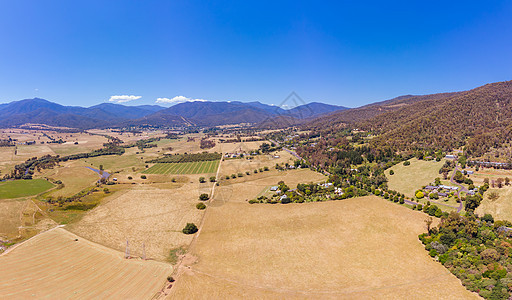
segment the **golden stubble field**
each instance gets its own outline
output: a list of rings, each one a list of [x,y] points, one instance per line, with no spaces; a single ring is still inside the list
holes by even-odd
[[[191,248],[190,255],[195,257],[196,262],[180,266],[178,281],[169,294],[169,299],[229,299],[236,298],[259,299],[321,299],[469,299],[478,297],[466,290],[454,276],[440,264],[432,260],[419,241],[417,235],[425,231],[423,214],[372,196],[338,201],[284,205],[250,204],[232,202],[222,206],[209,208],[200,234]]]
[[[136,185],[124,192],[120,192],[89,212],[78,222],[69,226],[70,230],[78,235],[98,243],[121,251],[125,251],[126,241],[129,241],[131,253],[142,257],[144,244],[147,257],[158,260],[164,261],[168,259],[169,251],[176,248],[188,246],[192,239],[193,235],[185,235],[181,231],[188,222],[199,224],[204,211],[195,208],[200,193],[204,192],[209,193],[212,184],[200,185],[196,177],[190,177],[186,183],[165,184],[170,188],[158,188],[147,185]]]
[[[267,167],[272,170],[274,170],[276,164],[281,164],[288,163],[292,166],[295,159],[292,155],[285,151],[278,151],[271,155],[258,155],[253,157],[253,159],[239,158],[241,159],[223,159],[222,165],[219,176],[223,177],[227,175],[236,174],[240,172],[244,173],[244,175],[246,171],[252,172],[256,169]],[[277,158],[274,156],[280,156]]]
[[[173,271],[170,265],[154,261],[135,259],[124,259],[124,253],[110,249],[83,239],[61,228],[57,228],[45,232],[30,239],[10,251],[0,256],[0,299],[7,299],[149,299],[161,289],[167,276]]]

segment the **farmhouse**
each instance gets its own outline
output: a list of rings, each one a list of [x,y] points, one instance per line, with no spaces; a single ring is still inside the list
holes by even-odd
[[[336,186],[334,192],[339,195],[343,195],[344,193],[342,189],[343,188],[337,187]]]
[[[457,156],[455,155],[447,155],[446,154],[445,159],[457,159]]]
[[[326,188],[331,187],[329,186],[333,186],[333,183],[322,183],[324,184],[319,184],[319,186]]]
[[[444,185],[440,185],[439,188],[442,188],[448,190],[458,190],[459,188],[460,187],[448,186]]]

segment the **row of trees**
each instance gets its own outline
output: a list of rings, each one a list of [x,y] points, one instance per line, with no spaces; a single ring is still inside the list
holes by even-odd
[[[165,155],[159,158],[147,161],[147,163],[179,163],[190,162],[207,161],[211,161],[218,160],[222,158],[222,154],[216,152],[212,153],[205,152],[201,153],[188,154],[186,153],[183,154]]]
[[[106,144],[105,148],[98,149],[91,152],[75,154],[62,157],[58,155],[54,156],[50,155],[46,155],[39,158],[33,157],[27,160],[23,163],[16,165],[10,174],[4,175],[4,179],[18,179],[27,178],[27,175],[32,175],[36,169],[37,170],[52,168],[60,162],[64,162],[70,160],[76,160],[78,159],[94,157],[106,155],[121,155],[125,152],[124,148],[111,144]]]

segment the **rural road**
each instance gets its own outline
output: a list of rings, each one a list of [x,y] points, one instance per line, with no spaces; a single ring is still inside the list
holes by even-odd
[[[302,160],[302,158],[295,152],[287,148],[282,147],[284,148],[283,149],[295,157],[300,160]]]
[[[465,187],[457,183],[454,179],[454,177],[457,171],[462,171],[458,169],[458,167],[457,165],[454,169],[452,174],[450,178],[450,182],[454,184],[460,188],[457,191],[457,195],[460,200],[460,192],[466,192],[467,194],[468,190]],[[457,207],[457,211],[459,214],[463,207],[463,204],[461,200],[460,203],[460,204],[458,208]]]
[[[300,160],[302,160],[302,157],[301,157],[295,152],[287,148],[283,147],[281,148],[295,157]],[[276,141],[271,139],[269,139],[269,141],[277,145],[278,146],[281,144]]]

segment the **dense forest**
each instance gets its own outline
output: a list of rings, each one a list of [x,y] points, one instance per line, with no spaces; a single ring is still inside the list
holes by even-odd
[[[390,147],[396,151],[414,150],[439,150],[448,151],[465,146],[466,154],[473,157],[480,157],[492,150],[497,153],[496,149],[509,148],[512,140],[512,81],[489,84],[464,92],[437,94],[421,96],[404,96],[354,109],[338,112],[315,120],[302,127],[317,132],[329,129],[338,130],[345,128],[359,129],[375,134],[376,138],[371,141],[372,148]]]
[[[384,114],[358,124],[360,128],[380,134],[371,142],[375,145],[386,145],[401,149],[418,149],[433,148],[447,150],[458,148],[465,145],[467,154],[473,156],[481,156],[493,147],[499,147],[512,139],[512,81],[489,84],[466,92],[455,94],[441,100],[435,99],[421,101],[392,112]]]

